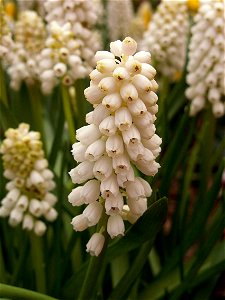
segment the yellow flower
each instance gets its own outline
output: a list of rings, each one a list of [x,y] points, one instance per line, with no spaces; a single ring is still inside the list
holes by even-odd
[[[181,77],[182,73],[181,71],[176,71],[173,78],[174,81],[179,81]]]
[[[5,6],[5,11],[6,15],[13,19],[15,19],[16,13],[16,6],[14,2],[10,1],[6,3]]]
[[[198,0],[187,0],[187,5],[190,11],[191,10],[193,12],[197,12],[199,8],[200,4],[200,1]]]
[[[144,25],[144,29],[147,30],[149,22],[151,21],[152,17],[152,9],[150,4],[148,3],[150,2],[144,2],[139,6],[137,14],[137,17],[141,19]]]

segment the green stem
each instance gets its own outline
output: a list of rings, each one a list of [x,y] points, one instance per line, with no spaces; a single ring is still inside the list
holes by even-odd
[[[132,265],[129,270],[123,277],[115,288],[112,292],[110,296],[109,295],[108,300],[119,299],[125,299],[125,297],[131,286],[132,286],[139,275],[146,261],[150,251],[152,247],[152,242],[146,242],[141,248],[135,259],[132,264]]]
[[[70,142],[73,144],[75,141],[75,128],[72,113],[70,102],[69,91],[68,93],[68,88],[63,85],[61,85],[61,91],[63,104],[64,112],[68,127]]]
[[[0,98],[6,107],[8,106],[7,96],[6,87],[5,76],[4,71],[1,64],[1,60],[0,62]]]
[[[196,163],[201,145],[202,144],[204,140],[204,136],[207,124],[205,123],[204,123],[199,132],[197,136],[197,139],[191,151],[191,152],[186,169],[183,187],[182,188],[181,198],[182,200],[180,206],[180,221],[184,220],[185,215],[185,211],[187,206],[188,197],[187,196],[190,190],[190,186],[192,182],[194,176],[193,176],[195,169]]]
[[[22,288],[12,286],[4,284],[0,284],[0,297],[6,297],[15,300],[38,300],[57,300],[57,299],[40,293]]]
[[[30,235],[30,241],[31,251],[32,261],[34,269],[36,281],[36,287],[37,291],[42,293],[46,293],[46,282],[45,269],[45,265],[43,253],[43,246],[42,239],[34,234],[32,232]]]
[[[19,256],[17,260],[16,264],[14,268],[14,272],[13,272],[11,281],[9,282],[13,285],[17,283],[23,272],[25,261],[26,261],[29,249],[28,248],[29,244],[29,240],[27,235],[22,235],[21,233],[20,237],[21,240],[23,240],[23,247],[21,247],[19,252]],[[24,232],[20,232],[22,233]]]
[[[6,273],[5,264],[3,256],[2,249],[1,240],[0,242],[0,267],[1,265],[0,270],[0,281],[2,282],[6,282]]]
[[[44,127],[44,120],[43,107],[41,101],[41,95],[39,91],[36,87],[32,86],[31,88],[31,85],[28,89],[31,102],[32,112],[32,119],[34,123],[34,129],[39,131],[41,134],[41,139],[43,142],[44,149],[46,152],[46,139]]]
[[[158,118],[157,120],[159,128],[161,132],[160,133],[165,145],[168,138],[168,128],[167,123],[168,125],[167,113],[168,109],[167,108],[168,103],[167,102],[168,92],[169,86],[169,82],[167,77],[163,77],[160,85],[161,87],[160,86],[159,104],[158,102],[159,107]]]
[[[76,96],[75,94],[76,100],[75,98],[76,104],[76,106],[79,113],[76,115],[80,118],[77,118],[77,122],[79,126],[80,127],[84,125],[85,123],[85,116],[88,110],[89,102],[85,99],[84,92],[85,88],[87,87],[84,79],[78,79],[80,80],[76,80],[75,84]]]
[[[199,177],[200,175],[199,190],[198,197],[194,207],[192,218],[198,216],[198,210],[201,209],[202,205],[202,199],[206,199],[205,198],[207,194],[208,186],[210,180],[212,164],[211,166],[211,159],[213,155],[216,124],[216,120],[210,108],[208,108],[204,115],[203,122],[202,126],[206,129],[205,130],[203,134],[203,138],[200,150],[201,151],[200,164],[200,170]]]
[[[83,284],[79,295],[78,300],[83,300],[92,299],[93,294],[95,290],[97,282],[100,272],[101,272],[104,259],[104,256],[107,248],[108,240],[109,237],[107,232],[104,232],[105,239],[105,243],[103,248],[102,251],[98,257],[91,257],[89,263],[85,279]]]

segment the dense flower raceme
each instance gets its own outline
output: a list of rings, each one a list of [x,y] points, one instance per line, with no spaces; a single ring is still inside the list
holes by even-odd
[[[38,68],[39,70],[39,52],[43,49],[45,44],[46,34],[45,26],[41,17],[38,16],[36,12],[32,11],[24,11],[19,14],[18,20],[15,23],[13,31],[14,39],[10,41],[10,44],[8,48],[8,51],[3,59],[3,63],[9,75],[11,80],[10,85],[15,90],[19,90],[21,84],[23,80],[28,84],[33,84],[38,81],[39,75]]]
[[[174,81],[177,77],[182,72],[185,62],[185,57],[187,40],[189,24],[188,15],[188,10],[187,1],[183,0],[173,1],[163,0],[158,6],[156,11],[149,25],[148,30],[144,34],[143,40],[141,44],[141,47],[146,50],[150,50],[152,54],[153,58],[157,63],[157,69],[164,75],[169,77]]]
[[[0,217],[9,217],[9,224],[14,227],[22,223],[22,228],[28,230],[33,230],[35,234],[40,236],[44,234],[47,228],[44,220],[52,222],[57,218],[57,212],[53,207],[57,200],[54,194],[50,193],[55,186],[55,183],[53,179],[53,173],[48,168],[48,162],[44,157],[44,153],[42,149],[42,144],[39,132],[29,131],[29,125],[21,123],[17,129],[10,128],[5,132],[6,137],[1,144],[0,151],[3,156],[4,175],[9,181],[6,185],[7,194],[1,202],[0,211]]]
[[[192,35],[189,47],[189,62],[187,68],[188,71],[187,80],[189,87],[186,91],[187,98],[191,100],[190,111],[190,115],[195,115],[205,107],[207,102],[210,102],[212,106],[212,110],[215,117],[222,117],[225,113],[225,103],[224,99],[225,91],[225,32],[224,30],[225,26],[224,3],[221,1],[213,1],[205,3],[203,1],[197,14],[194,18],[194,24],[191,30]]]
[[[110,40],[113,41],[113,40],[125,38],[126,36],[131,34],[131,23],[133,19],[134,15],[133,9],[132,2],[131,0],[109,0],[107,3],[107,21],[109,36]]]
[[[154,123],[158,109],[156,91],[158,86],[154,78],[156,71],[150,64],[151,56],[149,52],[140,51],[135,54],[137,45],[132,38],[127,37],[122,42],[118,40],[110,44],[110,51],[98,51],[95,56],[97,63],[96,69],[90,73],[91,84],[85,91],[86,98],[93,105],[94,110],[87,114],[86,121],[89,125],[82,127],[76,131],[76,138],[79,142],[75,143],[72,148],[74,159],[80,164],[69,172],[74,184],[84,184],[73,189],[69,196],[69,201],[73,206],[87,205],[83,212],[71,221],[75,231],[85,230],[88,226],[94,226],[108,215],[107,230],[111,238],[124,234],[124,219],[134,223],[147,209],[147,199],[152,193],[149,183],[140,177],[135,175],[135,167],[146,175],[153,176],[158,172],[159,165],[155,160],[160,152],[161,138],[155,133],[156,129]],[[101,234],[104,227],[98,233],[93,236],[87,245],[87,250],[93,255],[98,255],[104,243],[104,238]]]
[[[46,1],[40,0],[28,0],[30,1],[24,0],[18,0],[17,3],[19,11],[34,10],[38,11],[37,12],[40,16],[44,17],[45,13],[44,6],[44,2]]]
[[[47,27],[49,35],[46,41],[45,48],[41,53],[40,58],[40,77],[42,84],[42,89],[44,93],[50,93],[55,85],[60,81],[66,85],[72,85],[76,79],[86,77],[93,69],[95,61],[94,60],[94,53],[101,48],[101,41],[99,33],[94,28],[97,22],[99,14],[98,5],[99,1],[95,0],[78,1],[74,0],[58,0],[52,1],[48,0],[45,3]]]
[[[22,11],[19,15],[18,21],[16,22],[14,30],[15,41],[18,43],[22,44],[25,49],[30,53],[36,53],[43,49],[46,37],[46,34],[45,25],[41,17],[39,17],[37,13],[35,11],[31,11],[27,10],[28,11]]]

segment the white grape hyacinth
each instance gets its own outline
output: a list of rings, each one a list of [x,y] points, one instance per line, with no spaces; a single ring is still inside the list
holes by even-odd
[[[46,39],[45,48],[40,54],[40,64],[39,62],[41,86],[43,93],[50,94],[55,86],[59,83],[70,87],[78,79],[86,77],[92,71],[95,64],[94,57],[95,52],[101,48],[101,42],[100,33],[95,28],[101,13],[100,1],[96,0],[87,0],[83,1],[71,0],[47,0],[44,5],[46,10],[46,15],[48,38]]]
[[[186,50],[188,31],[189,25],[187,0],[181,0],[173,1],[163,0],[158,6],[156,12],[155,12],[147,30],[144,34],[143,39],[140,45],[143,49],[151,51],[152,57],[157,62],[157,68],[161,73],[163,75],[168,77],[172,80],[179,78],[185,64]]]
[[[40,0],[28,0],[30,1],[24,0],[18,0],[17,3],[19,12],[20,11],[33,10],[37,11],[37,12],[40,16],[44,17],[45,13],[44,6],[44,2],[46,1]]]
[[[109,36],[111,41],[118,39],[121,39],[126,37],[126,36],[131,34],[131,24],[134,17],[134,11],[133,7],[132,2],[131,0],[108,0],[107,5],[107,21]]]
[[[128,37],[122,41],[118,40],[110,44],[110,51],[98,51],[95,56],[98,65],[90,74],[90,85],[84,92],[86,98],[92,104],[94,109],[86,115],[87,125],[77,130],[76,135],[77,142],[73,144],[72,153],[74,158],[79,164],[73,169],[69,173],[74,184],[82,184],[72,190],[68,197],[70,203],[74,206],[87,205],[82,214],[74,217],[72,223],[74,230],[83,232],[87,227],[99,224],[99,235],[106,229],[111,238],[123,236],[125,231],[124,220],[134,222],[147,210],[147,198],[151,196],[152,190],[148,182],[135,174],[136,168],[146,175],[153,176],[157,173],[160,165],[155,161],[160,152],[161,138],[155,133],[156,129],[154,123],[158,109],[156,91],[158,86],[155,80],[156,70],[150,65],[151,57],[149,52],[141,51],[136,53],[137,43],[132,38]],[[100,253],[99,248],[95,251],[95,242],[88,242],[87,250],[92,256]],[[93,240],[99,239],[103,248],[103,237],[97,235]],[[107,225],[102,226],[105,219],[107,219]]]
[[[1,202],[0,209],[0,217],[9,217],[9,222],[10,226],[14,227],[21,224],[23,229],[30,231],[32,230],[36,235],[41,236],[45,233],[47,226],[46,221],[52,222],[56,219],[58,214],[54,206],[57,200],[56,196],[51,192],[55,187],[54,176],[53,172],[48,169],[48,162],[44,157],[44,153],[42,149],[42,143],[40,140],[40,132],[29,131],[29,124],[21,123],[17,129],[10,128],[5,132],[6,137],[3,141],[0,148],[0,153],[3,155],[4,177],[10,181],[6,185],[7,194]]]
[[[187,78],[187,82],[189,86],[186,91],[186,95],[189,100],[191,100],[190,107],[190,115],[193,116],[206,107],[209,102],[211,105],[213,114],[217,118],[224,116],[225,112],[225,101],[224,99],[225,93],[225,33],[224,29],[225,25],[224,4],[223,1],[208,1],[207,3],[201,2],[199,10],[194,19],[194,24],[191,30],[192,35],[189,47],[189,62],[187,67],[188,73]]]
[[[37,84],[39,77],[39,63],[40,59],[39,52],[43,49],[45,44],[46,34],[45,25],[41,17],[34,11],[23,11],[19,13],[18,18],[14,25],[13,34],[14,40],[11,39],[7,54],[3,60],[3,64],[10,78],[10,87],[15,90],[19,90],[23,81],[27,83],[25,84],[32,85]]]

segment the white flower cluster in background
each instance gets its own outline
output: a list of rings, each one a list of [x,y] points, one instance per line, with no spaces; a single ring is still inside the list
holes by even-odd
[[[133,10],[132,1],[130,0],[108,0],[107,5],[107,20],[108,30],[110,41],[113,41],[118,39],[122,39],[131,34],[131,23],[133,19],[134,14]]]
[[[51,93],[53,88],[61,81],[65,85],[72,85],[76,79],[85,77],[92,69],[80,56],[80,44],[73,33],[71,29],[71,24],[67,23],[63,25],[60,25],[56,22],[52,22],[48,28],[49,32],[49,36],[46,41],[46,48],[41,51],[39,64],[40,74],[41,86],[43,93],[47,94]]]
[[[53,207],[57,200],[54,194],[50,193],[55,188],[55,183],[53,177],[53,172],[48,169],[48,162],[44,157],[44,153],[42,149],[42,143],[40,140],[40,132],[29,131],[29,124],[21,123],[17,129],[8,129],[5,134],[6,138],[4,139],[0,148],[0,153],[3,155],[4,177],[10,181],[6,185],[7,194],[1,202],[0,211],[0,217],[9,217],[9,224],[14,227],[22,223],[22,228],[29,231],[33,230],[35,234],[40,236],[44,234],[47,228],[45,221],[53,222],[57,217],[57,212]]]
[[[40,77],[42,84],[42,89],[44,93],[51,93],[52,90],[57,83],[61,82],[66,85],[72,85],[76,79],[83,78],[87,76],[93,69],[95,63],[94,59],[94,55],[97,50],[101,48],[101,43],[100,34],[93,28],[97,23],[99,16],[101,12],[99,8],[99,1],[95,0],[78,1],[74,0],[59,0],[51,1],[49,0],[45,2],[45,8],[47,12],[46,16],[46,20],[48,23],[47,27],[49,35],[46,41],[45,49],[41,52],[40,59]]]
[[[163,0],[158,6],[149,25],[148,30],[144,33],[143,40],[140,46],[147,51],[149,50],[152,54],[152,58],[156,61],[158,70],[162,73],[162,75],[170,77],[171,80],[176,80],[182,71],[185,64],[186,50],[188,31],[189,26],[187,1],[183,0],[173,1]]]
[[[73,144],[72,151],[73,157],[80,164],[69,172],[74,184],[84,184],[73,189],[69,196],[69,202],[74,206],[87,205],[82,214],[73,218],[72,223],[74,230],[81,231],[90,226],[100,224],[107,217],[107,231],[111,238],[125,234],[124,219],[134,223],[147,209],[147,197],[151,196],[152,191],[148,182],[135,174],[136,168],[146,175],[153,176],[157,173],[160,165],[155,161],[160,152],[161,138],[155,133],[156,129],[154,123],[158,109],[156,92],[158,85],[154,79],[156,71],[150,64],[151,56],[149,52],[141,51],[136,53],[137,44],[132,38],[128,37],[121,42],[120,40],[110,43],[110,51],[98,51],[95,56],[98,65],[90,74],[91,84],[84,92],[87,99],[93,106],[94,110],[86,115],[86,121],[89,125],[82,127],[76,131],[76,138],[79,142]],[[104,236],[101,234],[105,226],[92,236],[87,246],[87,251],[94,255],[99,255],[104,243]]]
[[[3,62],[10,77],[10,86],[15,90],[19,90],[21,84],[23,80],[28,84],[33,84],[38,81],[39,77],[39,52],[44,48],[46,36],[46,32],[44,23],[41,17],[37,15],[37,13],[33,11],[24,11],[19,14],[18,20],[15,23],[13,32],[15,40],[11,41],[11,46],[9,50],[6,58]]]
[[[44,2],[46,1],[40,0],[17,0],[17,3],[19,11],[32,10],[36,10],[39,15],[43,17],[44,17],[45,13],[44,6]]]
[[[68,22],[71,22],[73,29],[74,34],[82,35],[80,34],[82,33],[78,31],[78,27],[83,27],[83,30],[90,28],[96,24],[98,20],[98,18],[102,13],[102,8],[100,0],[85,0],[87,1],[82,0],[76,1],[78,0],[47,0],[44,5],[46,12],[46,20],[48,24],[54,21],[58,22],[61,26]]]
[[[46,35],[45,25],[41,17],[34,11],[28,11],[22,11],[19,15],[18,21],[15,24],[14,33],[14,37],[16,42],[21,44],[29,53],[36,53],[43,49],[45,43]]]
[[[212,1],[206,3],[202,2],[198,13],[194,18],[194,24],[191,30],[192,35],[189,47],[189,62],[187,68],[188,71],[187,80],[189,87],[186,91],[187,98],[191,100],[190,111],[190,115],[194,116],[206,106],[209,101],[212,106],[212,110],[215,117],[222,117],[225,113],[225,103],[224,99],[225,93],[225,33],[224,29],[225,27],[224,3],[221,1]]]

